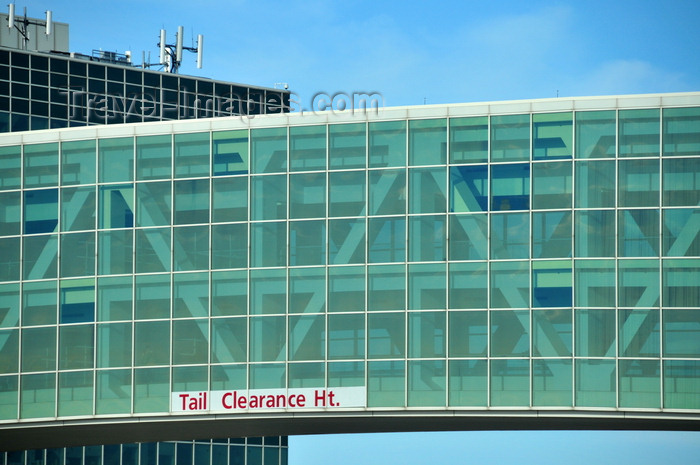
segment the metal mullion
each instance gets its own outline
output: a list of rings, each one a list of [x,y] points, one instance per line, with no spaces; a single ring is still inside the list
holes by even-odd
[[[451,198],[450,183],[450,151],[451,147],[450,140],[450,132],[451,118],[445,117],[446,131],[445,135],[446,141],[446,158],[444,163],[445,169],[445,230],[445,243],[444,248],[445,256],[444,260],[445,264],[444,280],[445,284],[445,308],[444,312],[445,316],[444,343],[444,357],[445,388],[444,399],[446,408],[450,406],[449,397],[450,392],[449,379],[449,346],[450,340],[449,335],[450,325],[449,320],[450,314],[449,307],[450,309],[449,254],[450,248],[449,223],[450,225],[449,205]]]
[[[364,188],[365,192],[364,225],[365,232],[364,237],[364,277],[363,281],[364,285],[364,299],[365,303],[364,308],[364,365],[365,405],[367,405],[369,398],[369,393],[368,389],[369,381],[369,296],[370,289],[369,282],[369,219],[370,212],[369,175],[369,121],[364,121],[365,148],[365,153],[364,174],[365,184]]]
[[[529,321],[529,331],[528,340],[529,352],[528,356],[529,366],[529,407],[532,408],[534,402],[533,347],[533,321],[534,315],[533,311],[534,301],[533,294],[534,296],[533,239],[533,208],[534,198],[533,194],[534,176],[533,162],[534,148],[534,116],[531,109],[529,115],[529,162],[528,205],[529,239],[528,243],[529,285],[528,299]]]
[[[405,123],[405,132],[404,171],[405,169],[404,177],[407,195],[405,195],[404,204],[404,219],[405,226],[404,231],[404,235],[406,247],[404,255],[404,320],[404,352],[403,356],[404,372],[404,407],[408,407],[409,377],[408,361],[409,347],[409,315],[408,311],[409,305],[409,273],[408,256],[410,252],[409,231],[409,201],[411,194],[409,160],[409,122],[406,118]]]
[[[290,183],[291,177],[290,170],[291,166],[290,159],[291,146],[290,135],[290,128],[288,124],[285,128],[286,164],[285,176],[286,182],[285,192],[286,198],[285,228],[286,240],[286,248],[284,262],[285,278],[285,292],[284,307],[285,329],[285,357],[284,361],[285,365],[285,389],[289,387],[290,376],[289,372],[291,353],[291,345],[289,344],[290,334],[289,296],[290,294],[290,251],[291,253],[290,228],[291,224],[290,219],[291,208],[290,195]]]
[[[659,235],[658,239],[659,255],[659,308],[658,306],[659,317],[659,405],[662,410],[665,407],[664,402],[664,364],[663,360],[664,324],[664,302],[663,298],[665,294],[663,283],[664,263],[663,232],[663,219],[664,215],[663,194],[665,185],[664,180],[663,160],[664,148],[664,111],[660,108],[659,123],[659,220]]]
[[[250,362],[251,364],[250,345],[251,338],[250,331],[251,316],[250,309],[251,281],[250,277],[251,259],[250,261],[251,249],[251,211],[252,207],[251,202],[252,198],[251,189],[253,178],[251,174],[252,160],[252,153],[251,130],[248,128],[245,129],[247,136],[248,162],[248,169],[245,175],[247,181],[246,192],[247,205],[246,212],[246,233],[247,237],[246,258],[246,309],[247,309],[245,317],[246,323],[246,385],[246,390],[250,389]]]

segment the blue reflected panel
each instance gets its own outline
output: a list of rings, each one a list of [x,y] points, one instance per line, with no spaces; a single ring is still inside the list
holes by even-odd
[[[537,261],[532,264],[533,307],[572,307],[572,281],[571,260],[553,260],[551,261]]]
[[[58,220],[58,189],[44,189],[42,190],[26,191],[24,202],[24,234],[36,234],[56,231]]]
[[[463,212],[484,211],[488,210],[488,165],[468,165],[466,166],[454,166],[450,167],[450,212]]]
[[[95,321],[94,279],[63,280],[60,284],[60,324],[70,323],[93,322]]]
[[[492,210],[525,210],[529,209],[530,203],[529,195],[530,189],[530,164],[504,164],[491,166],[491,206]]]

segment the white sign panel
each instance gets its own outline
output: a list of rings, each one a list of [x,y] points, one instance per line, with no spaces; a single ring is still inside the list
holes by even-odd
[[[178,413],[252,413],[262,411],[321,409],[323,410],[366,407],[366,387],[338,387],[334,388],[267,389],[248,390],[187,391],[183,392],[173,392],[171,396],[171,412]]]

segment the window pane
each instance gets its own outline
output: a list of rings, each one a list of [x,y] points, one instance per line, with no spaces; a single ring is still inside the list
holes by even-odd
[[[325,356],[326,324],[325,315],[294,315],[289,317],[289,360],[323,360]]]
[[[618,205],[628,207],[659,206],[659,188],[660,184],[659,165],[658,160],[619,160],[619,170]]]
[[[618,152],[620,157],[658,157],[660,153],[660,113],[658,109],[646,109],[642,110],[619,110],[619,148]]]
[[[253,177],[251,185],[251,220],[283,219],[287,217],[287,175],[278,175],[276,176],[261,176]]]
[[[486,117],[474,117],[472,118],[454,118],[450,119],[450,163],[463,163],[486,162],[488,159],[488,121]]]
[[[181,134],[174,134],[174,156],[175,178],[205,176],[209,176],[209,153],[210,133],[205,132],[201,133]]]
[[[615,161],[612,160],[608,161],[576,161],[575,198],[575,206],[579,208],[602,208],[615,206]]]
[[[212,272],[211,277],[211,312],[212,316],[230,315],[246,315],[248,307],[248,281],[246,271],[228,271],[224,272]]]
[[[209,315],[209,278],[208,273],[203,273],[186,273],[173,275],[173,318],[204,317]]]
[[[368,311],[387,310],[401,310],[405,309],[405,276],[406,270],[404,265],[379,265],[379,266],[368,266]]]
[[[426,216],[413,216],[409,217],[409,234],[408,243],[410,244],[409,253],[409,261],[444,261],[446,257],[446,218],[444,215],[430,215]]]
[[[168,412],[170,405],[170,380],[168,368],[149,368],[134,370],[134,413],[159,412]]]
[[[532,317],[533,319],[533,355],[539,357],[572,356],[572,312],[569,308],[563,310],[541,310],[533,311]]]
[[[667,159],[663,160],[663,206],[695,206],[700,204],[700,158],[682,158],[678,159]]]
[[[408,362],[408,406],[445,406],[446,400],[445,390],[446,380],[446,362],[443,360],[413,360]]]
[[[330,169],[364,168],[366,165],[366,127],[365,123],[355,123],[353,124],[333,124],[329,125],[329,161]]]
[[[103,139],[99,139],[98,153],[99,161],[99,182],[125,182],[134,180],[134,140],[131,136],[125,138]]]
[[[3,167],[3,169],[0,173],[0,190],[15,189],[21,186],[21,146],[7,146],[5,147],[0,147],[0,163]]]
[[[533,114],[533,159],[564,159],[572,157],[573,149],[572,112],[556,113]]]
[[[409,121],[409,165],[425,165],[444,164],[446,160],[446,144],[447,135],[445,119],[433,119],[429,120],[413,120]]]
[[[530,312],[526,310],[505,310],[490,313],[491,338],[490,356],[494,357],[526,357],[530,355],[530,342],[529,338],[530,328]]]
[[[412,310],[435,309],[446,309],[446,271],[444,263],[435,263],[433,264],[413,264],[409,265],[408,274],[408,287],[409,291],[408,302],[408,308]]]
[[[170,275],[153,275],[137,276],[135,279],[135,308],[134,315],[135,319],[144,319],[169,318],[171,314],[170,309],[171,296],[170,283]]]
[[[267,173],[282,172],[286,171],[287,165],[287,132],[286,128],[267,128],[251,130],[251,139],[252,173]]]
[[[626,257],[638,257],[659,256],[659,210],[622,210],[618,212],[619,216],[619,234],[618,255]]]
[[[700,209],[666,209],[663,213],[663,254],[666,256],[700,256]]]
[[[575,400],[576,406],[583,407],[616,407],[616,373],[614,360],[591,360],[577,359],[575,362],[575,371],[576,387]]]
[[[664,362],[664,408],[696,409],[700,407],[700,400],[696,393],[700,391],[700,361],[696,360],[668,360]]]
[[[368,358],[374,359],[383,358],[391,358],[404,357],[405,351],[405,322],[406,316],[404,312],[396,313],[372,313],[368,315]]]
[[[250,239],[251,243],[250,260],[250,267],[257,267],[286,266],[287,253],[287,224],[284,222],[268,222],[264,223],[252,223],[250,226]]]
[[[87,276],[95,274],[95,259],[96,238],[94,232],[88,232],[84,233],[63,234],[60,241],[61,253],[63,257],[71,257],[71,260],[61,260],[60,265],[60,276],[64,277]]]
[[[250,340],[249,345],[250,361],[282,361],[286,359],[286,318],[283,316],[267,317],[250,317]]]
[[[533,360],[533,405],[538,406],[560,406],[571,407],[573,404],[573,393],[572,384],[573,366],[571,359],[549,359],[545,360]]]
[[[170,262],[171,254],[171,232],[170,228],[159,228],[155,229],[136,230],[136,273],[162,272],[171,270]]]
[[[20,410],[20,418],[30,418],[51,417],[55,417],[56,379],[56,373],[45,374],[23,375],[21,379]]]
[[[567,208],[571,207],[572,185],[572,166],[570,162],[559,162],[555,163],[541,163],[533,164],[533,209],[544,209]]]
[[[58,221],[58,189],[43,189],[43,190],[24,191],[24,234],[37,234],[57,231]]]
[[[491,202],[492,210],[525,210],[529,208],[530,202],[529,196],[530,190],[530,164],[504,164],[491,166]]]
[[[369,205],[370,215],[404,214],[406,210],[406,174],[404,169],[398,170],[374,170],[369,172]]]
[[[338,264],[365,263],[365,252],[366,238],[365,234],[366,222],[364,219],[338,219],[329,221],[328,228],[329,264]]]
[[[450,212],[476,212],[488,210],[488,167],[485,165],[466,166],[450,166]]]
[[[329,359],[363,359],[365,352],[365,316],[362,314],[337,314],[335,315],[329,315],[328,320],[329,331],[328,338],[328,355]]]
[[[353,266],[351,267],[332,267],[328,269],[328,312],[361,311],[365,309],[365,266]]]
[[[317,126],[310,126],[290,127],[290,171],[300,171],[323,170],[326,166],[326,125],[319,125]]]
[[[622,357],[660,357],[660,318],[658,309],[620,309],[618,326],[619,336],[618,340],[619,348],[618,354]]]
[[[492,308],[527,308],[529,305],[530,288],[529,271],[529,262],[494,262],[491,266],[491,301],[490,303]]]
[[[618,305],[622,307],[640,307],[645,308],[659,306],[659,260],[620,260],[618,264]]]
[[[491,116],[491,161],[507,161],[530,160],[530,115],[525,115],[517,115],[495,116]]]
[[[700,139],[698,135],[700,132],[700,108],[695,107],[693,108],[668,108],[663,110],[663,142],[664,140],[663,155],[668,156],[697,155],[700,151]]]
[[[98,274],[117,274],[132,273],[133,265],[133,230],[116,230],[112,231],[98,231]]]
[[[247,318],[217,318],[211,320],[211,363],[246,362],[248,345],[247,342]]]
[[[150,321],[148,322],[136,322],[134,325],[134,366],[167,365],[170,363],[170,321]]]
[[[368,407],[403,407],[405,403],[405,363],[402,361],[382,361],[368,363],[368,373],[367,377],[369,381],[368,390]]]
[[[348,216],[359,216],[365,214],[366,206],[366,190],[365,171],[350,171],[348,172],[336,172],[330,173],[329,186],[328,188],[330,201],[329,212],[329,216],[333,217]]]
[[[21,192],[5,192],[0,194],[0,236],[19,235],[21,230]]]
[[[439,312],[408,312],[408,357],[413,358],[428,358],[445,357],[446,353],[446,316],[444,311]]]
[[[72,325],[59,327],[59,370],[84,369],[89,369],[93,368],[94,338],[94,325]],[[91,373],[90,378],[93,378]]]
[[[239,268],[244,268],[247,266],[248,252],[248,226],[245,222],[244,223],[230,224],[213,225],[211,230],[212,238],[211,252],[212,264],[212,269]]]
[[[272,269],[270,270],[252,270],[250,273],[250,314],[282,314],[286,313],[287,294],[286,271],[283,269]]]
[[[160,135],[158,136],[149,136],[137,137],[136,142],[136,180],[142,180],[170,178],[171,174],[172,153],[171,139],[171,135]]]
[[[96,145],[95,140],[88,140],[84,141],[63,142],[61,145],[61,176],[62,185],[83,184],[90,184],[95,182]]]
[[[30,188],[37,187],[54,186],[58,185],[58,143],[49,143],[45,144],[24,145],[24,188]]]
[[[406,121],[391,121],[389,122],[378,122],[369,124],[369,167],[405,166],[406,162]]]
[[[576,260],[574,277],[575,281],[575,299],[574,304],[578,307],[615,307],[615,262],[612,260]]]
[[[325,220],[316,220],[314,221],[295,221],[289,223],[289,266],[322,265],[326,263],[326,245]]]
[[[134,189],[133,184],[124,185],[100,186],[99,191],[99,228],[129,228],[134,226]]]
[[[220,131],[212,133],[213,171],[214,176],[219,176],[237,174],[244,174],[248,173],[248,134],[247,130],[238,130],[236,131]]]
[[[289,214],[290,218],[321,218],[326,216],[326,177],[325,173],[311,173],[309,174],[294,174],[289,176]]]
[[[574,237],[575,241],[575,253],[577,257],[613,257],[615,254],[616,235],[615,214],[614,210],[591,210],[587,211],[576,211],[575,216],[576,220],[575,225]]]
[[[445,168],[441,168],[419,169],[415,168],[409,170],[409,189],[410,193],[409,202],[409,213],[442,213],[446,211],[446,175]]]
[[[42,236],[25,237],[23,241],[23,247],[24,279],[49,279],[57,277],[57,269],[58,235],[44,235]],[[13,246],[13,248],[8,247],[2,257],[2,259],[10,259],[6,263],[7,268],[2,270],[7,272],[6,280],[15,280],[19,279],[19,260],[16,260],[19,250],[19,238],[11,238],[0,241],[0,248],[3,248],[3,242],[9,246]]]
[[[589,111],[585,112],[576,112],[576,158],[613,158],[615,154],[616,122],[616,118],[615,111]]]
[[[138,183],[136,192],[137,208],[137,226],[158,226],[171,224],[171,183],[167,180],[166,182],[144,183]]]
[[[68,323],[95,322],[95,304],[94,281],[93,277],[88,279],[66,280],[60,280],[60,318],[59,322],[62,324]]]
[[[212,182],[212,222],[244,221],[248,219],[248,177],[234,177],[232,178],[214,178]]]
[[[581,310],[577,309],[575,312],[575,333],[576,337],[575,344],[575,355],[581,357],[615,357],[616,326],[615,311],[607,309],[591,309]]]
[[[530,254],[530,219],[528,213],[509,213],[505,214],[491,215],[491,242],[490,247],[492,259],[507,259],[528,258]]]
[[[383,218],[370,218],[368,228],[368,252],[369,262],[373,263],[384,262],[401,262],[405,260],[406,252],[406,221],[405,217],[387,217]]]
[[[449,309],[475,308],[487,308],[488,279],[486,262],[478,262],[474,263],[449,263]]]
[[[572,215],[571,211],[557,211],[555,212],[536,212],[532,214],[533,232],[533,249],[532,254],[533,258],[560,258],[571,257],[572,251],[572,242],[571,238],[572,232]]]
[[[698,283],[700,283],[700,260],[696,259],[689,260],[677,259],[671,260],[663,260],[663,305],[671,307],[700,307],[700,293],[698,293]]]
[[[205,319],[187,319],[183,320],[175,320],[172,324],[172,336],[174,341],[178,341],[178,344],[172,346],[172,362],[174,365],[191,364],[202,364],[208,362],[209,340],[209,320]]]
[[[196,180],[176,181],[174,184],[174,224],[185,224],[208,223],[209,219],[210,204],[209,197],[209,179]]]
[[[487,355],[487,342],[488,332],[487,311],[451,311],[449,314],[449,357],[475,357]]]
[[[321,313],[325,312],[326,291],[325,280],[325,268],[299,268],[289,270],[289,313]]]
[[[449,402],[450,406],[486,406],[488,394],[487,360],[449,360]]]
[[[173,229],[173,262],[175,271],[205,270],[209,268],[209,228],[206,226],[195,226],[193,227],[178,227]]]
[[[56,324],[57,320],[57,281],[49,281],[47,282],[28,282],[23,285],[22,312],[22,325],[25,326],[39,325]]]
[[[487,219],[487,215],[483,214],[476,215],[449,215],[449,250],[450,260],[482,260],[488,258],[488,243],[487,239],[488,235],[487,231],[488,227]]]
[[[491,406],[528,406],[530,403],[530,369],[528,360],[519,360],[498,359],[490,361],[491,369],[490,392]]]

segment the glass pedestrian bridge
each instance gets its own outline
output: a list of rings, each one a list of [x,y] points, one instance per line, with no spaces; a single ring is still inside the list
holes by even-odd
[[[700,93],[550,99],[144,123],[0,134],[0,450],[241,436],[272,436],[328,432],[555,428],[700,429]]]

